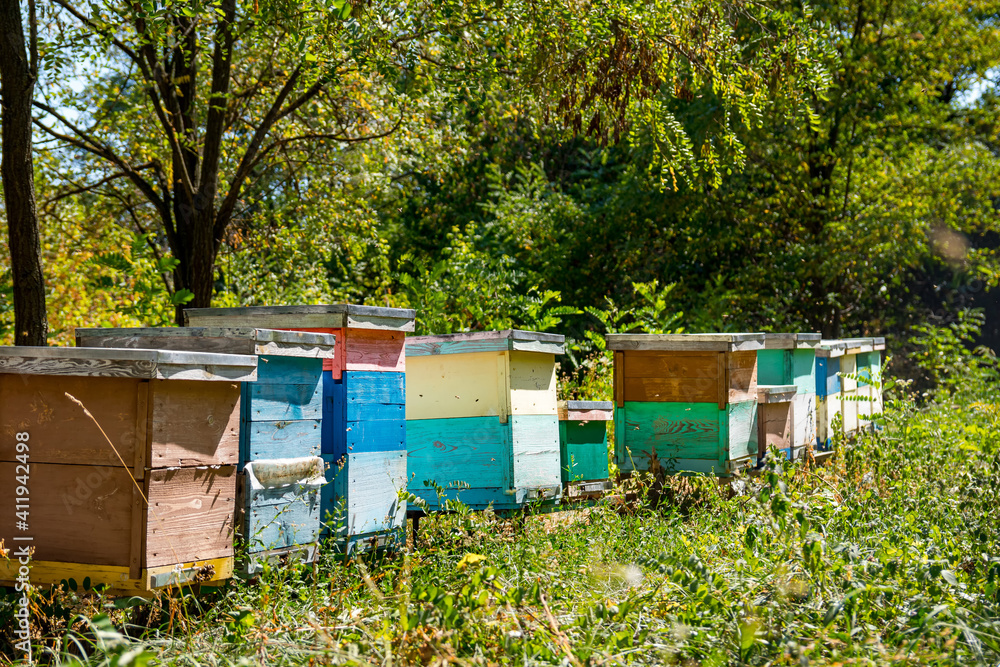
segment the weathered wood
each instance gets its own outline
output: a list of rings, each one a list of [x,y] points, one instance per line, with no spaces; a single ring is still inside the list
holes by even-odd
[[[0,486],[0,503],[9,510],[0,514],[0,535],[4,536],[5,547],[13,548],[13,536],[30,535],[35,549],[33,558],[42,561],[58,561],[122,567],[128,572],[130,561],[134,485],[127,469],[109,466],[83,466],[40,463],[35,460],[33,448],[30,466],[30,482],[28,486],[30,503],[30,533],[16,530],[14,512],[17,486],[14,481],[19,463],[0,461],[0,474],[5,481]],[[37,440],[32,432],[32,443]],[[19,473],[25,474],[23,465]]]
[[[245,327],[153,327],[149,328],[79,328],[75,330],[77,347],[179,350],[250,355],[288,356],[315,358],[334,358],[335,336],[326,334]]]
[[[406,382],[406,419],[425,419],[479,417],[491,416],[500,418],[505,422],[510,412],[510,396],[502,390],[506,368],[504,353],[490,352],[482,352],[459,355],[436,356],[424,356],[409,359]]]
[[[560,420],[585,421],[611,421],[613,417],[614,403],[610,401],[558,401],[558,416]]]
[[[247,402],[247,414],[250,420],[255,421],[309,420],[322,419],[323,393],[322,384],[253,384],[245,385],[244,398]]]
[[[815,348],[820,344],[821,338],[821,334],[817,333],[766,333],[764,341],[764,349],[769,350],[783,349],[787,350],[798,349],[811,349]]]
[[[706,402],[715,401],[720,395],[720,382],[716,379],[675,377],[635,378],[627,378],[622,379],[625,401],[630,402]],[[728,395],[724,391],[722,395]]]
[[[761,461],[770,447],[774,447],[785,453],[785,457],[792,458],[792,434],[793,430],[792,417],[792,405],[790,401],[759,404],[758,409],[758,457]]]
[[[513,483],[512,437],[509,425],[500,423],[496,417],[406,420],[406,437],[408,486],[409,490],[433,488],[425,482],[432,481],[442,486],[447,486],[455,482],[463,482],[475,488],[510,488]]]
[[[246,464],[241,480],[241,492],[238,504],[242,511],[241,534],[251,553],[265,551],[273,553],[277,549],[299,546],[319,540],[320,526],[320,490],[326,484],[323,460],[318,457],[304,457],[253,461]]]
[[[846,351],[846,345],[843,341],[834,339],[822,339],[820,344],[816,349],[816,356],[820,358],[836,358],[844,355]]]
[[[511,421],[512,445],[514,468],[514,487],[519,489],[556,488],[561,487],[559,429],[558,420],[555,415],[514,415]]]
[[[793,458],[798,458],[798,452],[806,448],[815,446],[817,437],[817,430],[816,397],[813,393],[806,394],[800,393],[795,396],[792,409],[794,424],[794,430],[793,445],[795,449]]]
[[[763,348],[764,334],[756,333],[745,333],[743,334],[607,334],[606,339],[608,348],[614,350],[662,350],[685,351],[754,351]]]
[[[565,339],[563,335],[517,330],[473,332],[431,336],[408,337],[406,345],[407,357],[414,357],[431,355],[499,351],[522,351],[552,354],[563,354],[565,350],[564,343]]]
[[[321,455],[322,420],[308,420],[259,421],[245,422],[241,425],[241,462],[281,458],[295,458]]]
[[[256,378],[256,356],[153,350],[98,348],[18,347],[0,347],[0,374],[11,374],[130,378],[147,379],[194,379],[208,381],[250,381]]]
[[[107,594],[149,596],[154,590],[174,586],[216,582],[231,578],[233,571],[233,557],[221,558],[174,564],[157,568],[143,569],[138,577],[132,577],[128,567],[106,566],[68,562],[55,562],[32,559],[29,578],[33,586],[45,588],[59,586],[61,581],[73,579],[79,585],[89,577],[92,587],[105,586]],[[0,560],[0,585],[14,587],[19,565],[17,561]]]
[[[326,521],[330,522],[333,535],[340,541],[350,537],[375,533],[401,531],[405,525],[406,502],[400,498],[400,493],[407,488],[406,452],[366,452],[346,455],[341,465],[332,466],[332,481],[324,488],[322,509]]]
[[[224,558],[232,556],[236,501],[236,467],[231,465],[214,468],[189,468],[153,470],[148,474],[147,497],[149,501],[146,542],[146,567],[150,568],[193,560]]]
[[[767,403],[789,403],[797,393],[797,387],[794,385],[757,385],[757,401],[762,404]]]
[[[818,396],[816,405],[817,417],[817,448],[822,451],[830,448],[835,431],[834,424],[836,417],[841,414],[841,396],[838,392],[827,396]]]
[[[625,371],[624,362],[624,353],[616,350],[613,354],[613,380],[614,398],[616,407],[624,407],[624,391],[623,380]]]
[[[189,326],[221,326],[234,327],[243,326],[278,329],[339,328],[351,328],[393,330],[408,332],[414,331],[415,311],[406,309],[376,307],[351,304],[329,304],[325,305],[302,305],[260,306],[237,308],[194,308],[185,310],[185,323]]]
[[[173,381],[155,380],[150,383],[150,400],[152,407],[152,418],[149,425],[151,448],[148,460],[151,467],[156,468],[176,466],[236,465],[239,455],[239,410],[240,392],[238,384],[209,383],[194,381]]]
[[[555,364],[554,355],[544,353],[513,351],[509,353],[509,374],[511,415],[557,415],[557,402]]]

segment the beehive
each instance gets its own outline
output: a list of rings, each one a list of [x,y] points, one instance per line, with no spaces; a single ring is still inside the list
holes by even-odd
[[[558,405],[561,472],[564,496],[571,499],[596,497],[609,488],[609,476],[607,424],[613,420],[614,403],[609,401],[560,401]]]
[[[794,384],[794,391],[788,411],[792,431],[788,438],[782,436],[776,440],[788,444],[781,448],[789,458],[798,459],[807,447],[814,446],[816,441],[816,352],[821,336],[817,333],[765,333],[764,348],[758,352],[758,383],[763,387],[778,387],[767,392],[767,400],[761,400],[759,391],[758,420],[766,411],[768,420],[776,427],[775,420],[781,419],[784,411],[776,397],[786,393],[779,388]],[[766,451],[767,445],[761,440],[760,454]]]
[[[608,348],[614,350],[614,369],[616,462],[624,473],[658,467],[667,472],[703,473],[727,476],[742,468],[755,466],[758,452],[758,438],[755,420],[757,409],[757,353],[763,346],[764,334],[611,334],[607,336]]]
[[[322,455],[328,469],[328,483],[323,487],[321,513],[324,518],[324,536],[333,539],[336,547],[345,550],[400,544],[404,532],[405,504],[398,495],[406,486],[405,402],[404,383],[405,362],[404,333],[413,331],[415,312],[411,310],[342,304],[322,305],[194,309],[184,311],[189,326],[247,326],[335,334],[336,340],[335,358],[324,360],[322,410],[323,414]]]
[[[816,353],[817,434],[817,450],[822,451],[830,451],[836,429],[835,424],[840,416],[840,433],[843,433],[843,423],[841,397],[842,385],[840,375],[846,344],[841,340],[824,339],[817,348]]]
[[[69,578],[108,586],[113,592],[139,594],[174,584],[214,581],[231,577],[239,434],[240,383],[256,378],[255,356],[126,349],[0,347],[0,499],[8,511],[0,514],[0,536],[15,555],[21,546],[35,547],[29,576],[35,585],[52,585]],[[0,580],[9,584],[18,574],[18,560],[0,560]],[[30,507],[23,516],[15,516],[15,500]],[[26,437],[28,448],[18,445]]]
[[[324,483],[321,453],[322,372],[324,360],[334,359],[334,335],[238,327],[187,327],[175,328],[76,329],[78,346],[204,351],[255,354],[259,357],[257,379],[241,385],[240,449],[238,490],[239,532],[250,557],[245,567],[250,573],[258,570],[263,559],[294,556],[310,562],[315,559],[320,526],[320,490]]]
[[[427,502],[431,510],[440,509],[435,483],[443,488],[457,482],[470,487],[465,490],[450,488],[442,497],[457,498],[477,510],[491,505],[497,511],[517,510],[532,500],[554,501],[561,493],[559,426],[557,412],[555,355],[564,353],[564,336],[516,330],[410,337],[406,343],[407,365],[406,410],[409,491]]]
[[[868,353],[868,377],[872,380],[871,387],[871,414],[876,415],[880,415],[884,410],[883,396],[882,353],[884,352],[886,345],[884,337],[873,337],[873,350]]]
[[[842,378],[842,409],[845,416],[845,431],[848,435],[861,430],[869,430],[873,429],[872,414],[881,412],[881,387],[875,385],[872,378],[877,378],[881,384],[881,351],[885,349],[885,339],[868,337],[844,339],[846,347],[842,363],[842,373],[851,374]]]

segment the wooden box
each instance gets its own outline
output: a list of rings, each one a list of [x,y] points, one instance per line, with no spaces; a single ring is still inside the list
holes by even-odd
[[[401,459],[405,476],[405,365],[404,342],[406,332],[413,332],[415,313],[411,310],[342,304],[322,305],[189,309],[185,313],[188,325],[209,326],[253,326],[287,330],[334,334],[336,338],[336,351],[333,359],[324,359],[322,391],[322,419],[321,450],[328,469],[328,483],[322,490],[323,537],[333,539],[334,546],[344,551],[370,544],[397,544],[404,527],[396,487],[398,479],[380,472],[385,464],[398,467]],[[369,520],[370,516],[386,517],[376,532],[359,534],[354,532],[377,525]],[[369,475],[365,471],[365,466],[375,466]],[[338,477],[343,469],[354,472]]]
[[[607,429],[608,423],[613,421],[614,403],[610,401],[560,401],[558,405],[560,445],[561,477],[565,498],[591,498],[599,496],[610,487]]]
[[[441,508],[434,485],[447,486],[457,482],[469,487],[465,490],[451,489],[441,497],[458,499],[478,510],[491,505],[497,511],[518,510],[531,500],[556,500],[561,492],[559,429],[557,411],[555,355],[564,353],[564,336],[515,330],[411,337],[406,342],[407,365],[406,406],[408,491],[425,500],[433,511]]]
[[[816,440],[816,349],[820,343],[821,336],[817,333],[765,333],[764,348],[758,352],[758,383],[763,386],[777,386],[794,385],[796,389],[790,409],[792,431],[787,448],[781,448],[790,459],[798,459],[808,447],[814,447]],[[778,408],[772,407],[765,410],[773,414]],[[760,452],[767,451],[763,445]]]
[[[287,461],[296,459],[300,468],[320,460],[322,427],[323,363],[333,358],[335,351],[334,335],[239,327],[184,327],[174,328],[76,329],[77,344],[83,346],[228,352],[259,355],[257,380],[242,384],[239,468],[241,472],[238,527],[251,558],[245,568],[250,572],[257,571],[260,559],[282,556],[294,551],[308,559],[316,555],[315,544],[320,525],[319,502],[317,494],[314,513],[308,518],[315,523],[295,532],[305,541],[288,543],[288,532],[280,520],[271,528],[259,522],[271,510],[254,513],[254,497],[263,498],[266,494],[255,486],[245,469],[250,462],[259,462],[258,471],[265,470],[273,477],[273,465],[262,462],[278,460],[284,474],[296,468]],[[296,521],[306,520],[299,510],[311,502],[312,487],[292,484],[267,501],[270,507],[279,507],[296,516]],[[295,498],[296,489],[301,492],[302,498]]]
[[[740,469],[755,466],[758,452],[756,420],[757,406],[757,353],[763,346],[764,334],[608,334],[608,348],[614,351],[615,429],[615,458],[620,470],[624,473],[656,467],[668,472],[703,473],[728,476]]]
[[[762,462],[769,448],[775,447],[784,454],[786,458],[793,458],[793,414],[794,408],[793,401],[796,395],[796,385],[758,385],[758,411],[757,415],[758,445],[758,463]]]
[[[68,578],[108,586],[112,592],[138,594],[176,584],[214,581],[231,577],[239,436],[240,383],[256,378],[256,356],[128,349],[0,347],[0,472],[6,481],[0,485],[0,502],[11,510],[0,515],[0,537],[15,556],[24,545],[34,549],[29,577],[35,585],[54,585]],[[0,561],[0,581],[9,584],[17,575],[18,559]],[[27,505],[25,516],[15,516],[15,502]],[[27,437],[27,449],[17,444]]]

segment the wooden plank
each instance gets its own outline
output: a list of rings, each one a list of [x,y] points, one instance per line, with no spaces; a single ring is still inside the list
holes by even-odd
[[[822,450],[828,449],[834,436],[835,430],[833,425],[837,415],[841,415],[841,395],[839,393],[824,397],[817,397],[817,438],[818,448]]]
[[[348,405],[353,404],[365,405],[370,404],[394,404],[401,405],[406,403],[406,375],[401,372],[372,372],[346,371],[343,376],[343,382],[345,389],[345,398]]]
[[[787,373],[786,362],[788,351],[781,349],[766,349],[760,351],[757,356],[758,376],[758,382],[763,385],[779,385],[786,384],[792,381],[791,376]]]
[[[141,584],[142,589],[148,591],[176,586],[182,586],[196,584],[205,584],[227,580],[232,577],[234,566],[234,560],[232,556],[179,563],[143,570]]]
[[[512,415],[557,415],[557,400],[555,362],[554,355],[531,352],[514,351],[510,353],[510,402]]]
[[[263,355],[259,357],[258,366],[257,384],[312,384],[317,385],[322,381],[321,376],[323,368],[322,360],[317,358],[308,358],[288,356],[271,356]]]
[[[616,407],[615,411],[614,426],[613,435],[614,433],[614,459],[616,464],[620,467],[625,464],[627,453],[625,445],[626,438],[625,415],[624,405],[621,407]]]
[[[215,468],[187,468],[154,470],[149,473],[147,484],[149,501],[146,540],[146,569],[187,561],[231,557],[233,553],[233,541],[236,501],[236,466],[228,465]]]
[[[15,434],[22,431],[31,434],[31,463],[50,463],[121,466],[121,461],[133,467],[137,460],[136,447],[145,444],[145,438],[136,432],[137,424],[145,420],[146,415],[138,413],[139,380],[126,378],[82,377],[70,376],[0,375],[0,461],[16,461]],[[110,439],[110,444],[95,424],[66,393],[81,401]]]
[[[244,514],[241,530],[242,537],[252,553],[296,546],[314,542],[319,539],[320,523],[320,492],[325,483],[323,460],[317,457],[302,457],[249,462],[241,478],[244,492],[239,504]]]
[[[793,350],[791,354],[792,368],[792,382],[797,386],[799,394],[814,394],[816,391],[816,361],[815,350],[811,349]],[[760,382],[760,375],[758,379]]]
[[[728,371],[728,364],[725,352],[717,352],[717,372],[716,381],[717,405],[719,410],[723,410],[728,400],[728,388],[729,384]]]
[[[310,420],[322,418],[323,388],[321,384],[289,384],[285,385],[271,384],[264,385],[250,384],[247,393],[248,403],[247,408],[250,421]]]
[[[391,420],[368,420],[348,422],[344,431],[344,444],[342,449],[335,449],[333,453],[340,455],[352,453],[387,451],[406,451],[406,419],[399,418]]]
[[[791,385],[757,385],[757,399],[758,403],[786,403],[791,402],[792,398],[797,394],[797,387],[793,384]]]
[[[217,381],[235,380],[248,381],[256,378],[256,358],[252,356],[190,352],[93,348],[22,347],[0,347],[0,374],[12,374],[99,377],[123,377],[143,379],[193,379]]]
[[[405,335],[398,331],[374,331],[347,329],[344,335],[345,345],[342,369],[348,371],[392,372],[403,373],[406,367]]]
[[[493,416],[505,418],[509,413],[510,395],[500,390],[505,384],[506,353],[487,352],[457,355],[417,357],[409,360],[406,375],[406,419],[460,418]]]
[[[169,381],[157,380],[150,383],[152,414],[150,427],[151,437],[151,451],[148,459],[150,467],[157,468],[176,466],[236,465],[239,458],[240,388],[238,384],[208,383],[192,381]]]
[[[699,378],[715,380],[718,376],[717,352],[678,352],[638,350],[626,352],[629,362],[624,378],[655,378],[672,377]]]
[[[241,462],[280,458],[294,458],[321,455],[322,420],[280,420],[278,421],[265,421],[243,422],[241,426]]]
[[[131,510],[129,560],[129,578],[138,579],[141,575],[141,571],[144,561],[144,539],[146,524],[146,505],[142,489],[138,487],[139,481],[131,486]]]
[[[146,456],[151,446],[151,439],[148,426],[152,423],[152,406],[149,399],[150,388],[148,380],[140,380],[137,386],[137,391],[135,433],[135,441],[133,445],[133,477],[137,479],[143,479],[146,462]],[[133,578],[137,578],[139,573],[134,573]]]
[[[817,357],[816,362],[816,393],[818,397],[822,397],[831,396],[837,394],[841,391],[841,381],[839,375],[841,358],[827,358]]]
[[[606,480],[609,475],[607,431],[607,422],[591,421],[587,422],[562,420],[559,424],[560,450],[560,465],[561,479],[563,484],[578,481]]]
[[[815,444],[817,436],[816,415],[816,399],[814,394],[797,394],[793,400],[793,405],[792,409],[794,426],[793,427],[793,447],[799,449]]]
[[[339,541],[357,535],[400,530],[405,526],[406,502],[400,498],[400,493],[406,489],[407,481],[406,452],[366,452],[346,455],[342,467],[336,467],[332,482],[325,487],[332,487],[333,495],[328,492],[324,495],[323,509],[324,515],[333,517],[333,537]]]
[[[548,488],[561,487],[559,429],[558,418],[554,415],[520,415],[514,414],[511,420],[513,463],[514,461],[514,487],[520,489]]]
[[[565,409],[571,411],[579,412],[594,411],[612,411],[614,407],[613,401],[596,401],[570,400],[568,401],[560,401],[560,410]]]
[[[758,451],[756,417],[757,419],[757,406],[756,401],[750,400],[731,404],[727,406],[728,417],[727,421],[728,431],[728,458],[733,461],[741,460],[749,457],[755,459]]]
[[[846,342],[834,339],[823,339],[816,348],[816,353],[817,357],[826,358],[834,358],[843,356],[846,350]]]
[[[571,410],[560,407],[558,416],[560,420],[568,420],[585,422],[588,421],[609,421],[613,420],[613,409],[575,410]],[[614,405],[611,401],[607,405]]]
[[[719,398],[719,385],[716,380],[705,378],[666,377],[662,378],[625,378],[622,382],[625,402],[680,402],[684,403],[703,402],[713,402]]]
[[[645,470],[649,468],[649,461],[654,452],[657,459],[681,458],[718,460],[720,455],[721,426],[720,421],[726,414],[725,410],[720,411],[715,403],[640,403],[626,402],[621,421],[621,445],[629,451],[624,453],[624,459],[632,461],[631,469]]]
[[[505,352],[510,350],[510,344],[508,340],[498,338],[486,339],[456,340],[435,340],[442,337],[434,336],[407,337],[406,344],[406,355],[409,360],[415,357],[443,355],[481,353],[486,352]]]
[[[327,304],[323,305],[300,305],[258,306],[238,308],[198,308],[185,310],[185,323],[189,326],[250,326],[262,328],[306,330],[316,328],[357,328],[395,330],[409,332],[414,330],[415,310],[377,307],[349,304]]]
[[[756,399],[757,375],[756,352],[734,352],[729,354],[730,359],[728,371],[729,383],[728,403],[732,404]]]
[[[511,488],[513,482],[512,439],[510,424],[501,424],[496,416],[467,418],[406,420],[407,469],[409,490],[432,488],[425,482],[432,480],[443,487],[456,482],[463,482],[477,488]]]
[[[609,350],[628,349],[635,350],[644,349],[698,351],[735,351],[739,350],[754,351],[763,348],[764,334],[758,333],[726,334],[722,333],[712,333],[708,334],[607,334],[606,339]]]
[[[624,392],[623,381],[625,370],[624,357],[624,353],[616,350],[613,354],[613,380],[614,398],[616,407],[621,408],[624,406]]]
[[[28,486],[30,503],[30,532],[26,533],[16,529],[15,505],[17,487],[14,474],[24,474],[24,466],[11,462],[0,462],[0,474],[5,481],[0,487],[0,501],[10,510],[0,514],[0,535],[5,536],[5,544],[9,549],[14,543],[12,537],[25,534],[33,537],[34,559],[72,562],[129,568],[132,523],[133,485],[128,469],[122,467],[65,465],[40,463],[32,458],[30,465],[30,482]]]
[[[775,447],[789,455],[792,447],[792,402],[758,404],[758,456],[762,458],[771,447]]]
[[[320,358],[333,358],[335,341],[333,335],[243,327],[151,327],[147,328],[76,328],[75,333],[77,347],[86,347],[177,350],[252,355],[290,356]]]

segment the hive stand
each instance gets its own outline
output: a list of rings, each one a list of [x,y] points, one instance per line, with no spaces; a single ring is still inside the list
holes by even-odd
[[[842,385],[840,376],[841,364],[847,348],[843,340],[823,339],[816,350],[816,384],[817,406],[817,450],[823,452],[831,451],[835,430],[834,426],[838,415],[842,415],[841,395]],[[842,417],[840,432],[842,435],[844,422]]]
[[[779,448],[792,460],[800,458],[806,449],[816,444],[816,349],[820,343],[821,335],[817,333],[767,333],[764,340],[764,348],[758,352],[758,382],[761,387],[775,387],[766,393],[767,400],[762,399],[759,391],[758,419],[763,422],[765,411],[773,427],[777,427],[776,420],[784,419],[784,408],[778,407],[777,397],[786,392],[780,388],[794,384],[794,391],[788,411],[792,430],[788,437],[774,433],[775,443],[788,441],[787,445]],[[768,448],[763,439],[760,443],[760,457]]]
[[[310,562],[316,559],[320,525],[320,491],[325,482],[321,454],[322,369],[324,360],[334,358],[335,339],[334,335],[238,327],[76,329],[77,346],[206,351],[254,354],[259,356],[257,379],[241,385],[240,451],[237,506],[239,533],[249,557],[243,568],[248,573],[259,571],[262,561],[295,558]]]
[[[405,369],[404,336],[414,328],[415,311],[344,304],[192,309],[185,310],[186,324],[201,326],[248,326],[332,334],[336,336],[335,359],[324,359],[322,456],[327,467],[328,482],[323,488],[320,513],[324,518],[323,536],[345,553],[360,549],[400,546],[404,537],[405,501],[399,497],[406,485]]]
[[[240,383],[256,379],[256,356],[127,349],[1,347],[0,360],[0,503],[10,511],[0,513],[0,536],[13,557],[0,560],[0,583],[12,585],[19,571],[18,549],[23,546],[34,547],[29,576],[35,586],[52,586],[70,578],[108,587],[111,593],[141,595],[172,585],[217,581],[231,577],[239,436]],[[23,516],[15,516],[16,501],[30,505]],[[27,448],[19,446],[17,433],[27,433]]]
[[[755,466],[758,452],[758,436],[755,424],[757,409],[757,352],[763,347],[764,335],[757,333],[739,334],[608,334],[607,345],[614,353],[616,462],[623,473],[659,468],[665,472],[699,473],[729,476],[740,469]]]
[[[564,336],[516,330],[410,337],[406,343],[407,365],[407,443],[409,491],[426,502],[431,512],[443,509],[434,485],[445,487],[459,481],[469,489],[451,488],[442,495],[445,500],[457,498],[477,511],[491,506],[498,512],[519,511],[532,501],[556,502],[561,492],[559,429],[557,410],[555,355],[564,353]]]
[[[560,445],[561,477],[563,485],[563,497],[567,500],[585,500],[598,498],[610,488],[608,455],[607,424],[613,421],[614,402],[609,401],[559,401],[558,406]]]

